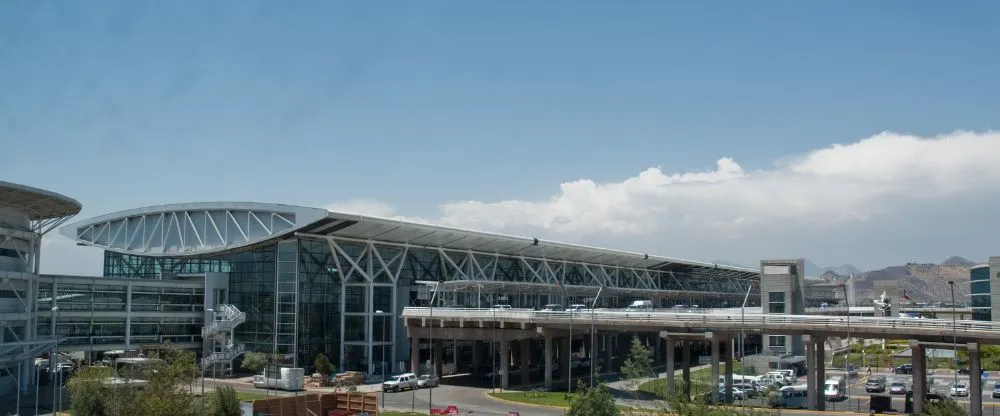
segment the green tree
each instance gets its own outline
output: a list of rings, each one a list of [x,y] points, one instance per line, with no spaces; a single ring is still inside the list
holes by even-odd
[[[241,362],[241,366],[245,369],[255,374],[260,374],[265,368],[267,361],[267,357],[265,354],[257,352],[248,352],[243,355]]]
[[[929,416],[967,416],[968,414],[965,409],[954,400],[949,398],[929,404],[925,410],[925,414]]]
[[[609,389],[603,383],[592,388],[585,385],[582,381],[578,381],[575,397],[571,401],[567,416],[617,416],[621,414]]]
[[[217,387],[212,396],[211,407],[210,412],[211,416],[242,416],[243,412],[240,406],[240,401],[237,394],[233,388],[228,386]]]
[[[320,353],[315,356],[314,362],[314,366],[316,372],[325,376],[329,376],[334,373],[335,369],[327,357],[324,354]]]
[[[627,384],[635,393],[637,399],[638,397],[638,388],[643,378],[648,378],[653,374],[652,367],[653,360],[651,352],[641,341],[638,337],[633,337],[630,352],[620,369],[623,378],[627,380]]]

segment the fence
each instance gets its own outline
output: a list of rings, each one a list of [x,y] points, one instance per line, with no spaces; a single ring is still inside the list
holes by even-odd
[[[288,396],[254,401],[252,406],[254,415],[269,416],[325,416],[332,411],[340,410],[355,413],[365,412],[372,416],[378,416],[378,395],[367,393],[327,393],[325,394],[305,394],[294,396]]]

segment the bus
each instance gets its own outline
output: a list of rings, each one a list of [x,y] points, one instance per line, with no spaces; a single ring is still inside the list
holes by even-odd
[[[796,385],[794,386],[786,386],[773,393],[770,398],[770,406],[776,408],[806,408],[808,405],[807,399],[808,391],[808,385]]]

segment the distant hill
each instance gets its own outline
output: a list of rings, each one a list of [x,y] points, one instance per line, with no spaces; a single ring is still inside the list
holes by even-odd
[[[978,263],[974,262],[959,256],[952,256],[947,259],[940,264],[943,266],[950,266],[969,267],[973,266]]]
[[[957,258],[968,263],[957,261],[950,264],[927,264],[911,263],[901,266],[892,266],[877,270],[861,273],[856,275],[855,287],[858,298],[874,298],[882,294],[873,292],[877,282],[886,282],[891,287],[900,289],[892,297],[898,296],[904,290],[913,302],[951,302],[951,294],[948,281],[955,281],[955,300],[960,303],[967,302],[967,296],[970,292],[969,281],[969,267],[968,260]],[[888,286],[884,283],[881,287]]]
[[[851,274],[859,274],[863,272],[853,265],[847,264],[836,266],[820,266],[807,259],[805,262],[806,275],[809,276],[819,277],[830,272],[832,272],[840,276],[848,276]]]

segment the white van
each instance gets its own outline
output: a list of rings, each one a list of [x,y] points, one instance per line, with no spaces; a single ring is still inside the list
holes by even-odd
[[[637,300],[631,303],[627,308],[627,311],[651,311],[653,308],[653,304],[651,300]]]
[[[828,379],[827,379],[824,385],[824,395],[827,400],[840,400],[846,398],[846,380],[840,377],[833,377]]]
[[[770,403],[771,407],[790,408],[805,408],[808,404],[808,385],[797,385],[795,386],[786,386],[773,393],[770,398]]]

